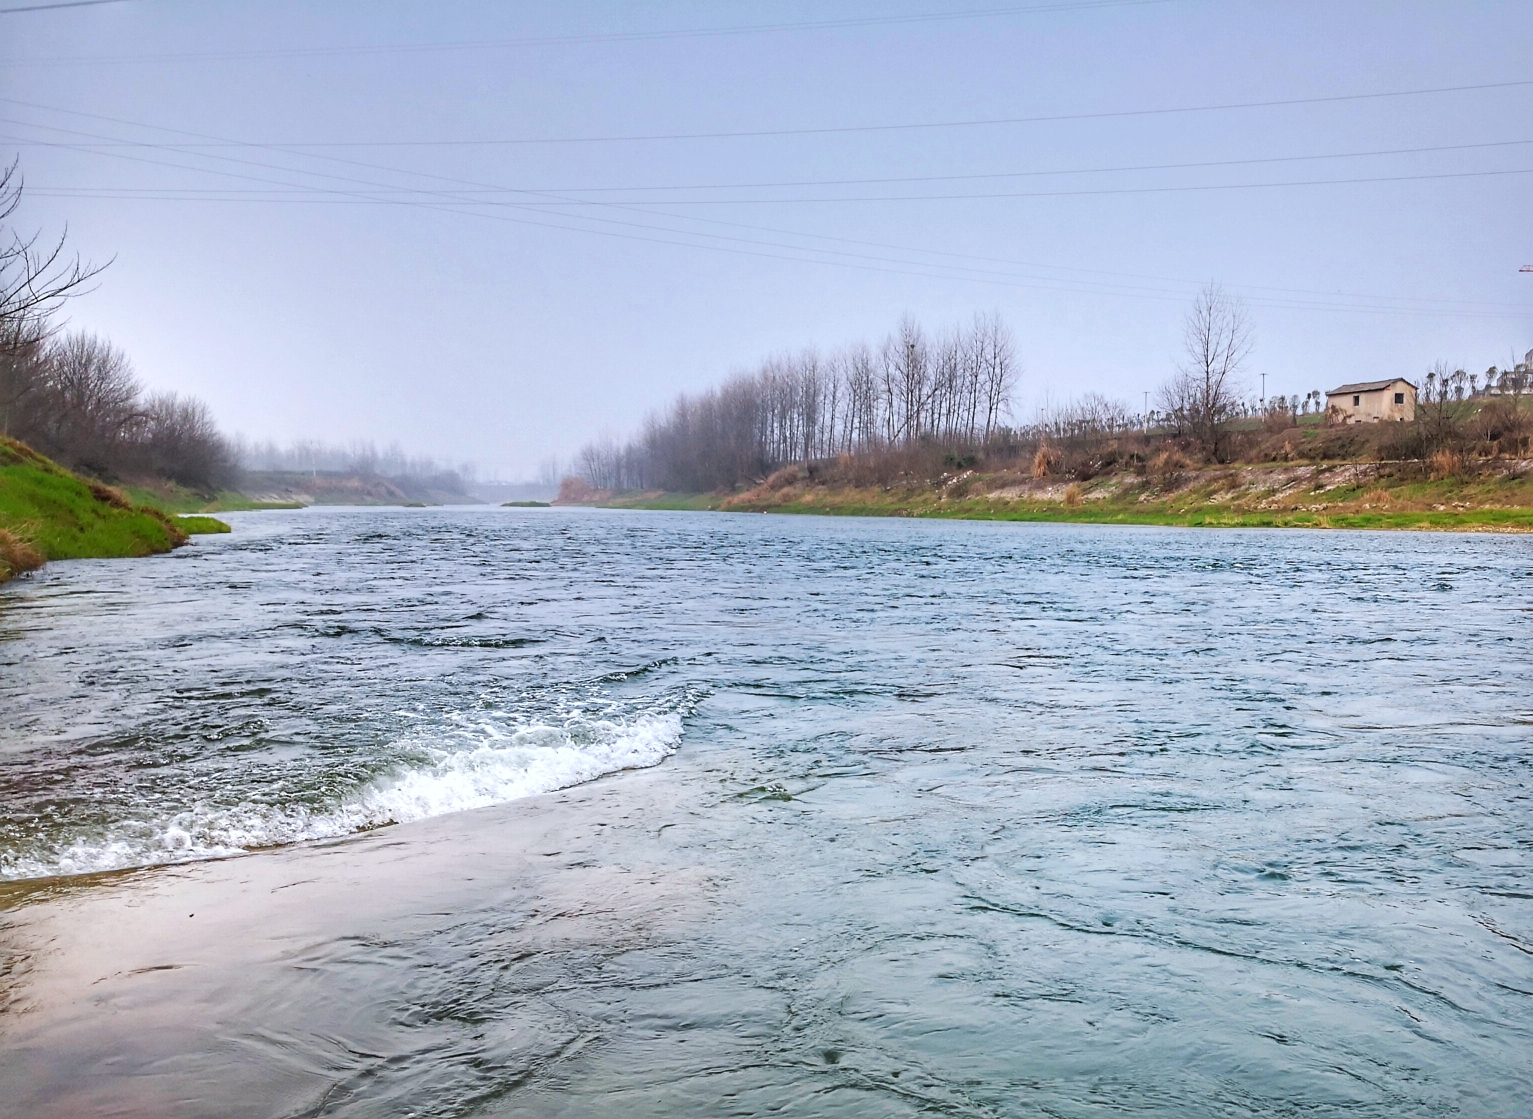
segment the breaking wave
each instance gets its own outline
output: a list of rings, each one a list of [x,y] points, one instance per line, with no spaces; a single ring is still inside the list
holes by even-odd
[[[505,728],[492,719],[463,721],[399,744],[411,759],[368,781],[331,806],[194,806],[163,819],[122,820],[101,832],[52,847],[0,858],[0,879],[21,879],[100,872],[142,866],[220,858],[284,844],[337,837],[372,828],[500,804],[581,784],[616,772],[655,766],[676,751],[683,733],[683,711],[667,711],[626,719],[573,716],[561,723],[524,723]]]

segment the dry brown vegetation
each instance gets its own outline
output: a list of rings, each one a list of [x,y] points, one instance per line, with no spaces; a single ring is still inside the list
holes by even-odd
[[[40,567],[46,560],[32,543],[16,532],[0,529],[0,583],[17,575]]]
[[[571,476],[563,480],[554,503],[566,505],[596,504],[610,499],[613,495],[611,490],[598,489],[579,477]]]
[[[1527,444],[1528,418],[1512,411],[1507,401],[1467,400],[1452,422],[1437,429],[1446,441],[1434,447],[1417,424],[1327,425],[1321,416],[1302,423],[1247,422],[1227,432],[1223,461],[1215,461],[1200,442],[1164,433],[1079,431],[1071,436],[1011,433],[984,448],[962,453],[938,447],[919,447],[791,465],[776,470],[755,486],[712,496],[709,508],[906,512],[912,515],[998,515],[1029,510],[1041,515],[1052,507],[1064,516],[1175,517],[1301,515],[1323,523],[1332,518],[1450,517],[1468,510],[1533,510],[1533,453]]]

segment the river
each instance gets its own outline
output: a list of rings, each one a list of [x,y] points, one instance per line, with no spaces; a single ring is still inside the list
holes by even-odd
[[[1524,537],[1139,528],[546,509],[479,508],[231,513],[234,532],[160,558],[57,563],[0,591],[0,1114],[23,1116],[980,1116],[1522,1116],[1533,1093],[1533,659],[1528,656],[1533,553]]]

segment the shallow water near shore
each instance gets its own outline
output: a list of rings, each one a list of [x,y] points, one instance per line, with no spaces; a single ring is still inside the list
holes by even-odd
[[[545,509],[321,510],[229,515],[235,531],[164,558],[58,563],[0,595],[0,1115],[806,1115],[1522,1116],[1533,1091],[1533,676],[1525,649],[1533,602],[1533,546],[1516,537],[1181,530]]]

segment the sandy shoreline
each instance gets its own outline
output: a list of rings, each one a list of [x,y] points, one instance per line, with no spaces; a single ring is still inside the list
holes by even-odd
[[[490,954],[541,975],[528,988],[555,982],[578,956],[619,954],[672,938],[706,906],[707,876],[666,844],[664,825],[679,817],[673,784],[659,771],[623,774],[575,789],[332,841],[232,859],[103,876],[88,884],[13,884],[0,893],[0,938],[5,960],[0,1081],[9,1085],[0,1114],[49,1119],[87,1115],[244,1117],[301,1114],[335,1103],[390,1063],[413,1059],[407,1045],[452,1045],[452,1026],[400,1030],[399,1011],[409,1009],[412,980],[423,964],[410,951],[457,926],[494,944]],[[527,1036],[517,1049],[529,1070],[555,1059],[579,1039],[537,1007],[535,996],[526,1007]]]

